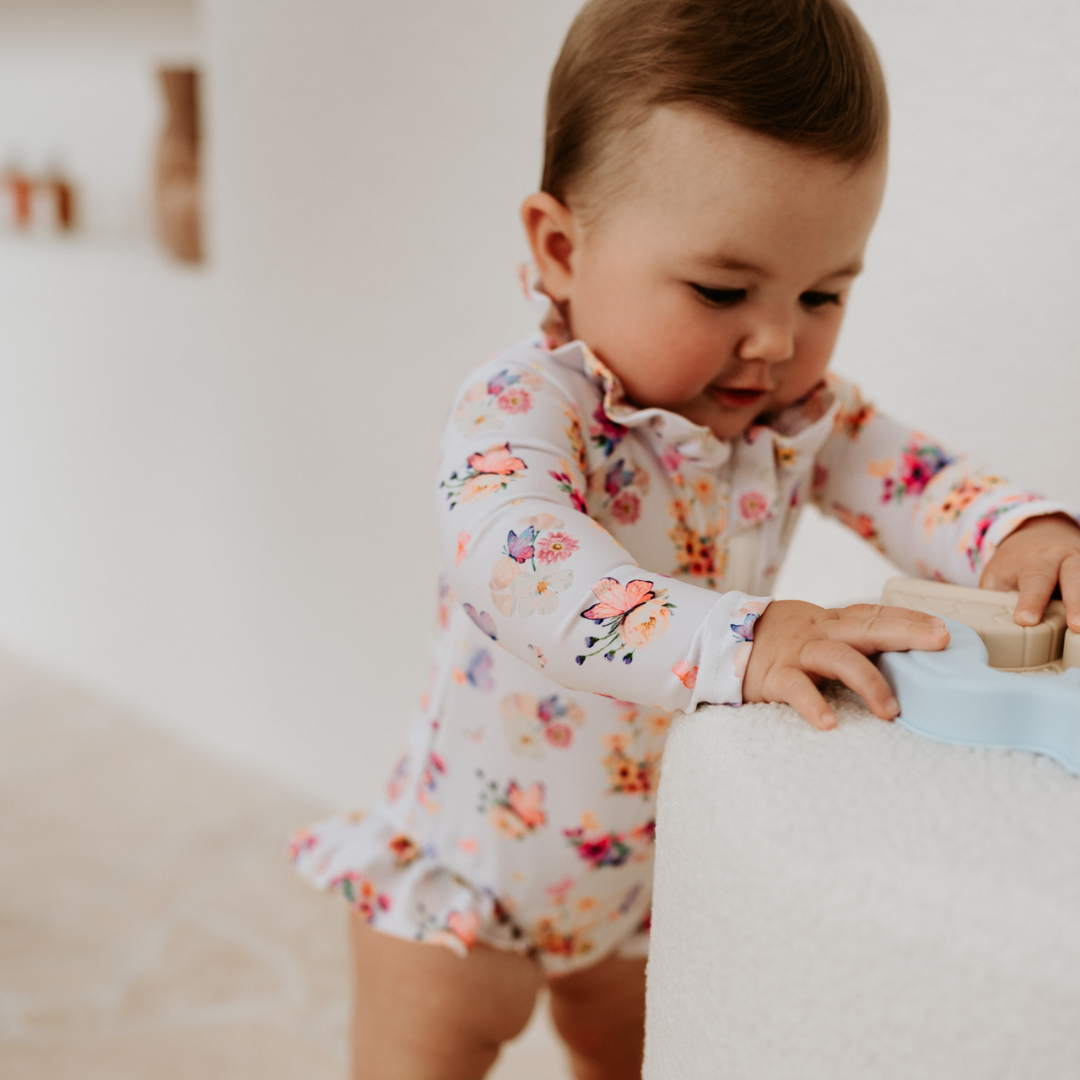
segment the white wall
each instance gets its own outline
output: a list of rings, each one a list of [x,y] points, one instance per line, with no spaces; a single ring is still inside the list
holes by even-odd
[[[515,209],[539,173],[543,84],[577,0],[530,5],[484,0],[202,0],[201,45],[208,72],[212,262],[204,272],[183,273],[141,247],[123,251],[87,242],[70,252],[0,245],[0,636],[18,647],[140,705],[186,735],[339,803],[369,799],[398,749],[426,673],[436,556],[430,533],[434,449],[450,393],[467,369],[530,328],[512,270],[525,253]],[[865,0],[855,5],[880,45],[893,93],[893,167],[887,201],[835,364],[894,412],[1018,477],[1080,504],[1078,454],[1075,301],[1080,213],[1080,104],[1073,61],[1080,43],[1080,10],[1065,0],[1027,5],[949,0]],[[884,574],[877,556],[809,519],[782,588],[816,600],[872,595]]]

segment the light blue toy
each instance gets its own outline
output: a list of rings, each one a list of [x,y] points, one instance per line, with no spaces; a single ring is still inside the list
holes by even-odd
[[[1072,772],[1080,775],[1080,670],[1072,667],[1060,674],[1024,674],[996,670],[988,666],[989,654],[977,631],[953,619],[944,618],[952,639],[945,650],[938,652],[915,651],[882,653],[877,662],[902,707],[897,723],[918,734],[945,742],[995,748],[1021,749],[1051,756]]]

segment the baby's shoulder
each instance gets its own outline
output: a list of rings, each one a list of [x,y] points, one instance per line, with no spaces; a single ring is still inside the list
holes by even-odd
[[[491,358],[468,374],[456,394],[450,417],[451,424],[463,435],[485,432],[497,433],[531,415],[535,419],[550,412],[558,416],[569,411],[592,410],[601,395],[594,381],[586,375],[579,357],[568,347],[553,352],[544,348],[540,339],[534,338],[519,343]]]

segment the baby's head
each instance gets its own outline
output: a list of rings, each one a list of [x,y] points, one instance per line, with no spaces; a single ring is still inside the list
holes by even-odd
[[[544,288],[561,308],[571,327],[621,379],[632,402],[673,409],[728,439],[744,431],[757,416],[798,400],[820,380],[833,349],[851,283],[858,271],[884,188],[887,127],[887,96],[873,45],[842,0],[589,0],[570,30],[550,82],[543,189],[526,199],[521,212]]]

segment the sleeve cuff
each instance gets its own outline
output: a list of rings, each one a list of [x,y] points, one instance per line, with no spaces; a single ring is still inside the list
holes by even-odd
[[[982,563],[984,567],[990,561],[1000,543],[1027,521],[1037,517],[1062,514],[1071,518],[1080,525],[1080,517],[1070,508],[1058,503],[1040,499],[1018,503],[1014,507],[1003,508],[986,533],[982,543]]]
[[[743,679],[753,646],[755,624],[758,618],[772,600],[772,597],[759,597],[736,591],[723,593],[718,599],[703,629],[704,639],[701,652],[700,671],[691,708],[704,704],[718,704],[739,705],[743,703],[742,689]]]

